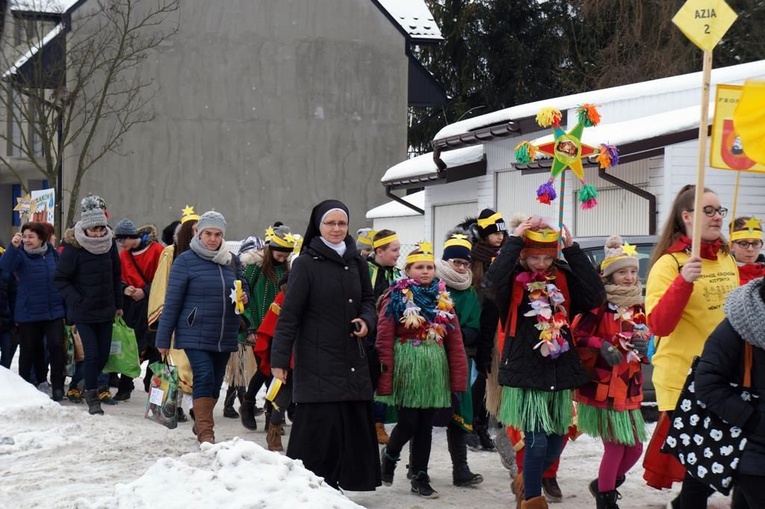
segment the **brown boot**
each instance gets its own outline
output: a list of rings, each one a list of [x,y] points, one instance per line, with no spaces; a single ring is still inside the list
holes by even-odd
[[[267,433],[267,445],[269,451],[276,451],[280,452],[283,451],[283,448],[281,440],[283,425],[278,425],[270,424]]]
[[[512,491],[516,498],[516,509],[521,509],[524,498],[524,487],[523,476],[520,472],[515,478],[513,482],[511,487]]]
[[[548,509],[548,504],[546,498],[543,496],[539,496],[527,500],[523,500],[521,507],[523,509]]]
[[[378,444],[387,444],[389,440],[389,437],[387,433],[385,428],[384,423],[378,423],[380,422],[376,423],[375,422],[376,434]]]
[[[214,425],[213,414],[213,409],[216,401],[211,397],[202,397],[193,400],[193,405],[195,417],[195,431],[197,435],[198,442],[202,442],[215,443],[215,439],[213,429]]]

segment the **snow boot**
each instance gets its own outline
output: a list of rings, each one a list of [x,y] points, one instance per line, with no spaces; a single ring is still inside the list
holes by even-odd
[[[280,452],[283,451],[283,448],[281,440],[282,430],[283,425],[278,425],[270,424],[267,433],[267,446],[269,451],[276,451]]]
[[[563,497],[562,492],[555,477],[550,478],[542,478],[542,484],[543,492],[549,500],[551,502],[561,502]]]
[[[589,484],[589,491],[593,497],[597,498],[598,488],[599,488],[598,479],[593,479]],[[619,487],[624,484],[627,477],[624,476],[616,478],[615,489]]]
[[[514,479],[518,472],[516,461],[516,452],[508,435],[504,427],[502,430],[498,431],[494,439],[494,443],[496,448],[499,453],[502,465],[509,471],[510,477]]]
[[[239,410],[240,415],[242,424],[246,429],[254,431],[257,430],[257,423],[255,417],[255,401],[249,401],[245,398],[242,403]],[[225,414],[225,406],[224,408],[224,416]]]
[[[463,430],[450,424],[447,428],[447,443],[453,466],[453,483],[455,486],[464,487],[476,485],[483,482],[483,477],[479,474],[475,474],[470,471],[467,460],[467,448],[465,440],[466,434]]]
[[[85,395],[86,401],[88,405],[88,411],[90,415],[103,415],[104,413],[101,407],[101,402],[99,398],[98,391],[97,389],[85,390]]]
[[[117,405],[118,403],[113,399],[110,391],[109,386],[104,386],[97,389],[98,393],[98,397],[101,403],[108,405]]]
[[[52,391],[51,399],[56,402],[61,402],[64,398],[64,392],[63,387],[56,388],[54,387]]]
[[[381,477],[382,483],[386,486],[391,486],[393,481],[396,464],[400,458],[391,456],[387,453],[387,447],[384,447],[381,453]]]
[[[215,399],[211,397],[202,397],[193,400],[195,418],[195,422],[193,430],[197,436],[197,440],[201,443],[206,442],[215,444],[213,410],[215,403]]]
[[[411,492],[417,494],[421,497],[431,499],[439,498],[438,492],[429,485],[430,479],[426,472],[420,471],[411,480]]]
[[[376,435],[378,444],[384,445],[388,443],[389,439],[389,435],[387,433],[385,428],[384,423],[379,422],[375,423]]]
[[[70,387],[67,392],[66,396],[69,401],[76,404],[80,404],[83,403],[83,395],[80,390],[76,387]]]
[[[485,451],[490,452],[494,452],[496,449],[495,445],[488,432],[488,426],[478,426],[475,428],[475,432],[478,438],[481,448]]]
[[[236,387],[229,386],[225,396],[224,403],[223,416],[227,418],[240,418],[239,413],[235,410],[233,405],[235,400],[237,399],[237,391]]]
[[[525,500],[522,501],[521,506],[522,509],[548,509],[548,505],[547,501],[544,496],[539,496],[531,499]]]
[[[597,492],[596,499],[596,509],[619,509],[617,502],[618,498],[620,498],[619,494],[615,489],[610,491],[602,492]]]

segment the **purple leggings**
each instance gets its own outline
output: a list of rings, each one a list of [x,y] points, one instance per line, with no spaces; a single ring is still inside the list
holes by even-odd
[[[604,454],[600,465],[598,479],[598,491],[603,492],[610,491],[615,489],[617,479],[625,476],[628,471],[632,468],[639,459],[642,453],[643,445],[639,442],[633,446],[629,446],[612,442],[608,442],[604,441]]]

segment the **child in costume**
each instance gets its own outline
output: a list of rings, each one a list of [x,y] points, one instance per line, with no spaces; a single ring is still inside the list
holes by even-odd
[[[526,447],[523,472],[517,479],[515,491],[524,495],[517,498],[519,507],[526,509],[547,508],[547,502],[542,493],[542,473],[560,456],[564,436],[572,422],[572,390],[584,384],[588,380],[577,354],[572,348],[568,319],[576,314],[601,305],[604,299],[604,289],[597,272],[566,229],[563,237],[565,262],[557,259],[560,234],[539,218],[529,218],[519,223],[498,256],[490,266],[486,278],[490,286],[487,291],[497,304],[502,320],[503,350],[499,370],[499,384],[504,386],[498,420],[524,432]]]
[[[382,370],[377,389],[377,400],[397,406],[398,420],[381,455],[382,483],[392,485],[394,471],[403,446],[411,440],[411,467],[414,474],[411,480],[411,491],[425,498],[438,498],[438,493],[430,487],[427,471],[431,447],[433,417],[437,408],[448,408],[452,406],[451,392],[465,392],[467,388],[467,361],[458,320],[454,310],[454,305],[444,283],[435,278],[434,255],[430,244],[424,242],[407,256],[405,271],[406,277],[398,281],[383,298],[379,313],[376,344],[379,354]]]
[[[740,280],[740,284],[743,285],[754,279],[765,276],[765,258],[761,253],[763,242],[761,221],[753,217],[739,217],[731,224],[731,252],[736,260],[738,265]]]
[[[622,238],[614,234],[606,241],[605,260],[600,264],[608,301],[598,308],[578,316],[572,326],[574,341],[590,381],[575,392],[578,405],[578,428],[589,435],[601,437],[604,445],[604,454],[600,465],[598,478],[590,483],[590,491],[596,499],[598,509],[616,509],[619,496],[616,488],[623,483],[627,472],[640,458],[646,438],[645,424],[640,410],[643,397],[641,364],[645,362],[650,331],[647,326],[641,285],[638,276],[639,265],[634,247],[622,245]]]

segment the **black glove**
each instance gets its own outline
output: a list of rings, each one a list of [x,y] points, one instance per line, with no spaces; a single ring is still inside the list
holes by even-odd
[[[614,366],[620,364],[623,358],[622,354],[616,346],[607,341],[604,341],[601,347],[600,352],[601,355],[608,364],[610,366]]]
[[[633,346],[637,353],[641,358],[645,358],[647,354],[648,346],[648,339],[640,337],[633,337],[632,342]]]

